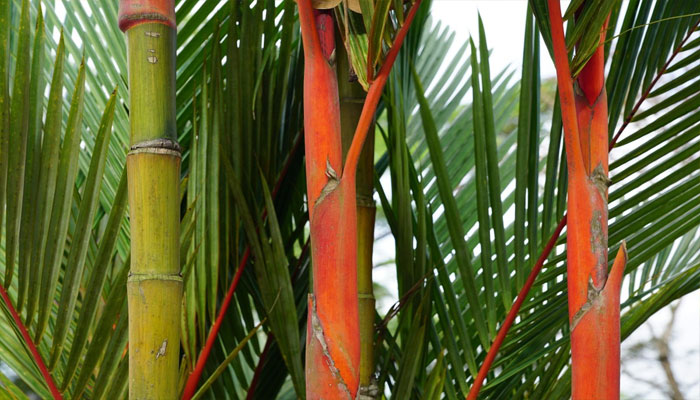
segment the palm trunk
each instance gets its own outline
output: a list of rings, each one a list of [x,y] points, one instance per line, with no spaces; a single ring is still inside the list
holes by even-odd
[[[320,13],[315,16],[309,0],[299,0],[299,17],[304,48],[304,121],[306,156],[307,188],[313,268],[313,293],[309,295],[306,358],[306,399],[355,399],[359,387],[360,333],[358,313],[356,176],[360,155],[385,84],[402,42],[420,4],[420,0],[416,1],[409,12],[368,92],[343,166],[338,89],[337,80],[331,57],[334,47],[332,16]]]
[[[374,335],[375,299],[373,294],[372,261],[376,207],[373,200],[374,178],[374,126],[371,126],[358,163],[356,183],[357,231],[357,272],[359,323],[361,356],[360,361],[360,379],[359,395],[368,395],[373,392],[371,382],[375,368],[374,359]],[[345,46],[337,46],[336,57],[338,68],[338,84],[340,100],[341,133],[343,145],[343,153],[346,154],[349,148],[362,111],[366,93],[360,84],[351,80],[351,68]]]
[[[619,399],[620,337],[619,295],[627,256],[624,241],[620,248],[612,269],[608,275],[608,126],[607,97],[605,90],[603,45],[607,26],[602,27],[600,45],[577,78],[575,92],[567,55],[559,0],[549,0],[549,11],[555,60],[565,136],[569,182],[568,197],[567,274],[572,355],[572,399]]]
[[[334,49],[333,20],[330,13],[314,14],[309,0],[299,0],[299,11],[305,54],[304,89],[304,115],[307,185],[313,267],[313,293],[309,295],[306,359],[306,395],[309,400],[325,398],[346,399],[355,398],[358,389],[360,352],[357,291],[355,182],[342,176],[342,153],[338,91],[335,71],[329,60]]]
[[[180,333],[180,310],[182,291],[182,279],[179,272],[179,180],[180,154],[175,125],[175,57],[176,35],[173,0],[120,0],[119,26],[127,36],[129,69],[131,149],[127,157],[128,184],[131,228],[131,269],[127,285],[129,321],[129,397],[136,399],[173,399],[177,398]]]

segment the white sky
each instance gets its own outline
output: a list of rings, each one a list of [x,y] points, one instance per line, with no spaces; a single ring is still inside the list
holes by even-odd
[[[480,13],[485,28],[488,47],[494,50],[489,60],[492,71],[501,71],[509,65],[519,69],[522,62],[523,42],[523,37],[525,29],[525,15],[527,4],[527,0],[434,0],[432,6],[432,15],[434,19],[439,20],[448,25],[456,34],[456,43],[463,43],[472,33],[476,39],[478,35],[478,14]],[[555,77],[555,69],[549,57],[541,57],[541,72],[542,78]],[[546,54],[546,48],[544,42],[540,42],[540,50],[542,54]]]

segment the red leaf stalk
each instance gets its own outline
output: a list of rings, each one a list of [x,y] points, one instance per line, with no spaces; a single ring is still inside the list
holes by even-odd
[[[574,82],[569,68],[560,7],[558,0],[548,0],[553,46],[564,128],[569,178],[568,198],[567,277],[572,354],[572,399],[619,399],[620,343],[619,293],[626,260],[626,250],[624,242],[608,277],[608,265],[608,127],[607,98],[604,82],[604,59],[603,48],[606,26],[602,27],[600,45]]]
[[[564,226],[566,226],[567,221],[566,214],[559,223],[546,245],[528,277],[523,287],[520,291],[513,305],[509,311],[497,335],[484,360],[474,383],[470,389],[467,400],[476,400],[487,374],[509,329],[512,325],[538,274],[556,243]]]
[[[19,330],[23,340],[33,358],[45,381],[54,399],[62,399],[62,396],[45,364],[28,331],[22,321],[20,316],[14,307],[4,287],[0,285],[0,295],[6,307],[10,311],[11,316]]]
[[[250,247],[247,247],[237,269],[231,284],[223,301],[216,320],[207,337],[205,345],[200,354],[194,369],[188,378],[182,397],[183,400],[189,400],[195,394],[199,380],[203,372],[207,360],[216,339],[227,310],[233,297],[235,290],[249,258],[250,254]]]
[[[267,338],[265,345],[261,354],[258,360],[258,363],[254,371],[253,377],[249,385],[246,396],[246,400],[250,400],[254,399],[255,393],[261,377],[262,375],[262,371],[269,355],[270,349],[273,342],[274,334],[271,332]]]
[[[359,384],[360,348],[356,266],[357,252],[356,187],[355,177],[358,159],[385,83],[420,1],[414,4],[395,40],[380,71],[370,88],[343,169],[338,89],[336,73],[327,56],[331,30],[326,24],[326,17],[315,19],[310,0],[299,0],[299,14],[305,57],[304,86],[304,122],[305,132],[307,185],[313,270],[313,293],[309,295],[306,358],[306,395],[308,399],[355,399]]]
[[[358,161],[370,126],[379,101],[393,65],[410,26],[420,5],[422,0],[416,0],[410,10],[405,20],[404,24],[398,32],[395,38],[394,43],[389,51],[383,64],[370,86],[360,118],[355,132],[355,136],[352,142],[346,158],[346,164],[344,174],[350,174],[354,178]]]
[[[247,246],[242,257],[228,290],[219,310],[216,320],[208,334],[205,344],[198,358],[194,369],[188,378],[183,393],[182,400],[188,400],[195,394],[198,383],[212,349],[226,313],[231,302],[238,283],[250,256],[251,251],[249,246]],[[274,200],[289,169],[291,163],[300,146],[302,135],[300,134],[296,139],[272,191],[272,198]],[[267,210],[263,210],[263,220],[266,216]]]

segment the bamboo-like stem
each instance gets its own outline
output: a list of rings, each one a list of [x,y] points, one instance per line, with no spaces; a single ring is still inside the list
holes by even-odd
[[[374,127],[371,126],[359,159],[356,182],[357,230],[357,260],[358,302],[361,356],[360,357],[360,384],[358,396],[369,395],[374,392],[370,382],[375,369],[374,358],[374,338],[375,298],[373,294],[372,261],[376,207],[373,199],[374,179]],[[338,83],[340,102],[341,132],[344,155],[349,148],[362,111],[366,93],[360,84],[352,80],[351,65],[345,47],[341,45],[337,47],[336,56],[338,72]]]
[[[499,330],[498,334],[481,366],[477,377],[467,397],[468,400],[475,400],[486,376],[497,354],[504,339],[513,323],[537,276],[541,270],[544,262],[548,257],[562,230],[567,225],[567,216],[564,215],[549,240],[532,269],[525,284],[521,289],[516,300],[507,315]],[[636,114],[643,102],[647,99],[649,94],[660,78],[700,24],[699,19],[689,30],[685,37],[677,46],[664,65],[657,73],[633,108],[625,118],[623,123],[611,141],[608,147],[608,152],[614,148],[617,141]]]
[[[135,399],[173,399],[177,397],[179,373],[180,317],[182,290],[179,256],[179,217],[180,149],[177,143],[175,116],[175,58],[176,34],[174,16],[174,2],[170,0],[141,1],[135,0],[120,0],[119,23],[127,38],[129,72],[131,147],[127,160],[128,185],[131,228],[131,268],[127,285],[129,321],[129,397]]]

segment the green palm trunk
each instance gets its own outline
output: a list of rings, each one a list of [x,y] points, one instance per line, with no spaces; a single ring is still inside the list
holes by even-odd
[[[162,7],[166,12],[153,16],[123,0],[119,24],[127,36],[130,100],[131,150],[127,157],[128,185],[131,223],[131,269],[127,285],[129,324],[129,397],[136,399],[175,399],[178,393],[178,371],[180,332],[180,309],[183,286],[180,274],[179,249],[179,193],[180,153],[175,126],[175,65],[176,31],[171,21],[172,1]],[[133,10],[142,11],[140,15]]]
[[[374,353],[374,334],[375,298],[373,293],[372,262],[376,208],[373,198],[374,182],[374,126],[371,126],[359,160],[356,179],[357,233],[357,249],[358,299],[361,353],[360,366],[360,384],[359,395],[367,395],[371,392],[372,376],[375,370]],[[349,61],[344,47],[339,45],[336,49],[337,57],[338,89],[339,93],[341,120],[341,132],[344,155],[349,148],[360,117],[366,96],[366,92],[358,82],[352,81]]]

